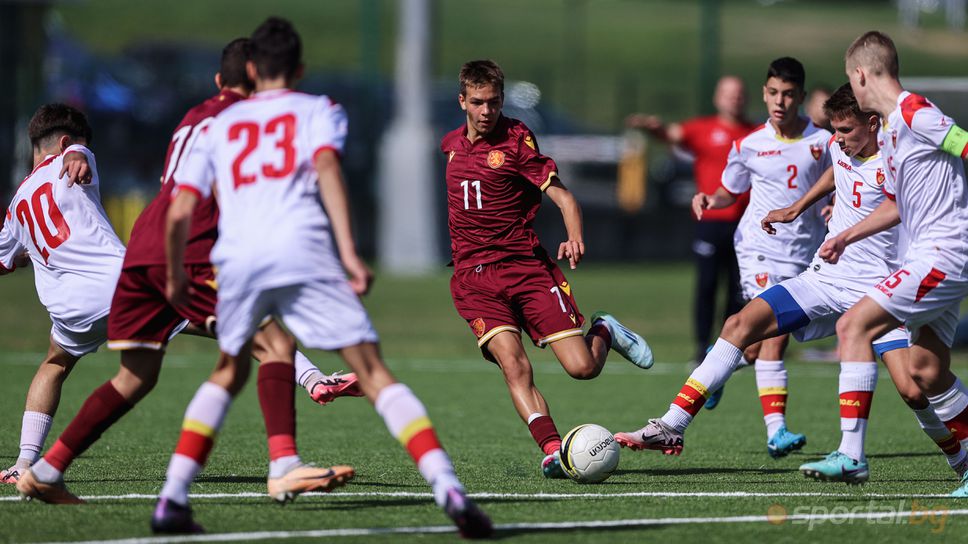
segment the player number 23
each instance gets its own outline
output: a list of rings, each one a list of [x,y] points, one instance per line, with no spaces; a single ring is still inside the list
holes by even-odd
[[[292,144],[296,134],[296,120],[294,115],[290,113],[273,118],[261,126],[254,122],[240,122],[233,125],[229,128],[228,135],[229,140],[233,142],[245,138],[245,146],[232,163],[232,172],[235,188],[256,182],[259,172],[266,179],[278,179],[286,177],[293,172],[296,160],[296,151]],[[273,138],[277,152],[273,158],[274,162],[266,162],[261,165],[261,169],[257,172],[248,171],[243,172],[243,164],[252,152],[257,148],[261,137]]]

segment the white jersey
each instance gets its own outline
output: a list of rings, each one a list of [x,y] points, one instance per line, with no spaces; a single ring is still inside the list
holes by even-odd
[[[866,159],[846,156],[832,137],[829,147],[833,168],[836,190],[833,216],[827,226],[829,239],[864,219],[887,198],[883,190],[886,179],[885,167],[880,153]],[[809,268],[821,277],[841,283],[857,284],[864,288],[874,285],[895,270],[899,264],[898,255],[898,227],[894,227],[864,239],[848,246],[836,264],[830,264],[815,256]]]
[[[99,178],[93,153],[83,146],[73,144],[60,155],[49,156],[23,181],[10,203],[0,238],[0,265],[12,269],[14,258],[25,250],[29,253],[35,272],[35,282],[38,296],[54,321],[69,330],[83,330],[109,313],[111,300],[120,272],[125,250],[109,221],[100,201]],[[68,187],[66,178],[58,179],[66,154],[79,151],[85,155],[94,177],[90,184]]]
[[[261,92],[222,111],[199,137],[175,172],[179,190],[192,190],[206,198],[215,186],[220,209],[218,240],[212,251],[212,263],[218,268],[219,294],[236,295],[251,289],[265,289],[301,283],[316,279],[346,279],[336,251],[328,219],[322,206],[314,160],[320,151],[330,149],[342,154],[348,124],[343,108],[325,96],[317,96],[282,89]]]
[[[880,143],[888,174],[884,189],[890,198],[896,198],[903,229],[907,238],[909,255],[917,255],[940,260],[948,275],[966,276],[968,261],[968,197],[964,164],[962,160],[943,151],[940,146],[955,122],[924,97],[904,91],[897,97],[898,106],[882,125]]]
[[[739,194],[751,189],[750,203],[740,221],[734,238],[738,259],[753,260],[794,270],[793,276],[806,267],[823,237],[824,225],[817,206],[812,207],[791,224],[776,224],[776,235],[769,235],[762,230],[760,221],[769,211],[790,206],[810,189],[831,164],[827,145],[832,133],[808,122],[807,127],[799,138],[790,140],[780,136],[769,121],[745,137],[734,142],[722,178],[723,187],[732,194]]]

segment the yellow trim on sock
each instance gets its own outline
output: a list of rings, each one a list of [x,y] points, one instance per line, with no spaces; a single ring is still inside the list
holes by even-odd
[[[206,437],[214,437],[216,433],[215,429],[204,423],[197,420],[185,419],[182,425],[182,431],[190,431]]]
[[[421,416],[405,426],[398,437],[398,439],[405,447],[409,442],[410,440],[420,432],[426,429],[433,427],[429,417],[425,416]]]
[[[787,387],[783,386],[774,386],[768,387],[758,388],[758,392],[759,396],[774,395],[788,395]]]
[[[707,387],[703,384],[692,378],[688,378],[686,384],[687,386],[691,387],[699,393],[702,397],[708,397],[708,391]]]

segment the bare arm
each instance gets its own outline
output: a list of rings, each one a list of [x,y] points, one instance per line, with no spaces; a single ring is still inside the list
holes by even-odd
[[[325,150],[316,157],[315,164],[322,201],[329,218],[335,242],[343,265],[349,276],[350,285],[358,295],[365,295],[373,282],[373,274],[357,254],[351,228],[350,212],[346,189],[338,157],[335,151]]]
[[[654,136],[671,145],[678,145],[682,143],[684,136],[682,125],[677,123],[664,124],[660,118],[653,115],[635,114],[628,116],[626,122],[629,127],[645,130]]]
[[[568,240],[559,245],[557,259],[567,258],[571,269],[575,269],[582,258],[585,251],[583,239],[583,226],[581,209],[574,196],[561,182],[559,178],[554,177],[545,192],[548,196],[558,207],[562,214],[567,234]]]
[[[199,200],[198,195],[191,191],[185,190],[180,190],[170,204],[166,220],[166,293],[166,297],[174,306],[185,304],[190,293],[187,278],[184,267],[184,255],[191,224],[192,214]]]
[[[886,198],[873,212],[861,221],[824,242],[818,250],[818,255],[827,262],[835,264],[839,259],[848,245],[883,231],[899,224],[900,219],[896,201]]]
[[[810,190],[793,204],[785,208],[770,211],[761,221],[761,228],[769,234],[777,233],[772,223],[790,223],[796,219],[811,206],[835,190],[835,184],[832,166],[826,170]]]
[[[736,202],[737,197],[721,186],[712,194],[698,193],[693,197],[692,205],[694,213],[697,219],[701,219],[703,211],[707,209],[718,209],[727,207]]]

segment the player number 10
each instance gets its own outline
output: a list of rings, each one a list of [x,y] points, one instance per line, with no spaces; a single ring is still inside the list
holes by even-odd
[[[473,187],[476,193],[476,209],[482,209],[482,199],[480,186],[482,181],[478,180],[471,181],[469,180],[465,180],[460,183],[463,189],[464,203],[464,209],[466,210],[470,208],[469,188]]]

